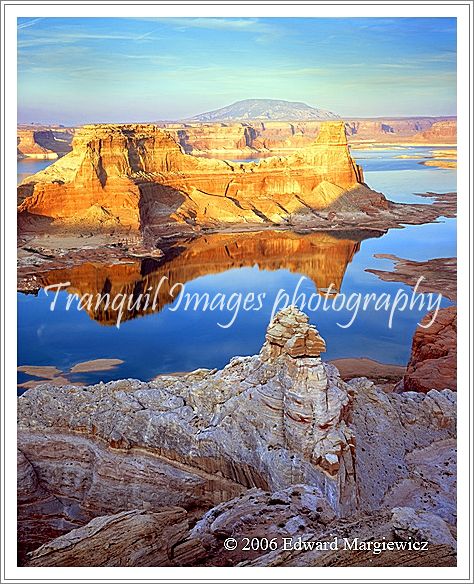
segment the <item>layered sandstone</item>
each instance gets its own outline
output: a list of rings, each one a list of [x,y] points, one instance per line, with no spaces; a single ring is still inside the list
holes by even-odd
[[[182,560],[179,543],[188,535],[189,526],[186,511],[178,507],[165,507],[154,513],[141,510],[124,511],[116,514],[94,518],[87,524],[55,539],[37,549],[29,555],[26,565],[32,567],[60,566],[64,567],[73,566],[131,566],[135,567],[150,566],[154,567],[180,565]],[[186,553],[192,552],[195,559],[204,554],[204,548],[196,541]]]
[[[66,129],[35,128],[27,127],[19,127],[17,133],[17,158],[55,159],[71,151],[71,144],[73,131]]]
[[[361,187],[363,173],[350,156],[342,122],[328,122],[322,126],[317,138],[310,146],[301,149],[287,157],[269,157],[258,162],[240,163],[199,158],[185,154],[169,132],[154,126],[88,126],[77,132],[73,144],[73,151],[46,169],[25,180],[20,187],[20,196],[25,198],[19,208],[20,213],[88,224],[112,224],[138,228],[145,232],[172,224],[216,226],[228,223],[285,224],[295,216],[332,211],[362,213],[387,209],[389,205],[383,196]]]
[[[281,122],[266,121],[264,122],[230,123],[226,124],[167,124],[166,128],[176,137],[186,152],[205,156],[250,157],[265,154],[292,152],[297,149],[309,146],[317,137],[324,122],[316,121]]]
[[[316,139],[324,122],[315,120],[302,121],[254,121],[227,123],[199,123],[163,124],[176,138],[187,152],[205,156],[248,157],[266,155],[274,153],[288,153],[308,146]],[[456,118],[439,118],[422,117],[418,118],[345,119],[345,129],[349,143],[356,146],[361,143],[403,143],[450,144],[456,142]]]
[[[317,137],[324,122],[323,120],[274,121],[208,122],[161,123],[157,125],[170,133],[186,152],[200,156],[236,158],[249,158],[275,154],[290,153],[310,145]],[[357,144],[365,142],[384,143],[406,143],[449,144],[456,143],[456,118],[448,118],[419,117],[420,118],[397,118],[345,119],[345,128],[349,143]],[[55,158],[70,152],[74,130],[61,128],[39,128],[20,126],[18,130],[18,157],[48,157]]]
[[[456,394],[448,390],[423,393],[386,394],[364,378],[343,383],[336,368],[320,360],[326,345],[306,316],[291,306],[277,315],[269,327],[260,355],[235,358],[221,371],[200,370],[181,376],[163,376],[149,383],[125,380],[85,387],[44,385],[27,391],[18,399],[19,497],[19,534],[22,553],[47,544],[28,557],[36,565],[72,565],[75,548],[82,559],[94,548],[102,549],[108,532],[123,550],[124,564],[148,565],[152,560],[175,565],[226,565],[257,560],[262,565],[283,565],[291,559],[275,554],[221,556],[224,537],[247,533],[258,535],[271,528],[277,537],[296,537],[303,532],[319,536],[361,530],[375,513],[391,538],[402,532],[408,516],[416,519],[410,525],[426,531],[426,514],[435,515],[433,543],[451,549],[456,522],[455,485]],[[171,534],[172,552],[157,534],[139,547],[121,526],[134,534],[157,525],[155,514],[170,513],[169,507],[176,505],[187,511],[177,522],[180,542]],[[90,552],[100,565],[117,565],[106,550],[103,556]],[[180,530],[187,518],[203,517],[187,535]],[[390,509],[409,509],[396,512],[390,520]]]
[[[276,493],[266,493],[256,489],[249,491],[247,495],[222,504],[209,511],[191,531],[188,541],[201,544],[205,549],[205,554],[197,560],[200,565],[215,566],[374,566],[447,566],[456,564],[456,543],[448,523],[437,515],[407,507],[397,507],[391,510],[339,519],[331,519],[324,500],[316,490],[304,485],[299,485]],[[360,541],[394,542],[424,541],[429,543],[428,549],[423,551],[385,551],[378,555],[370,551],[355,551],[345,548],[345,539],[352,543],[356,538]],[[234,537],[239,543],[245,541],[244,537],[268,539],[278,542],[275,550],[242,550],[242,544],[231,552],[222,553],[223,542],[226,537]],[[311,541],[338,543],[338,549],[312,550]],[[292,550],[284,547],[285,540],[296,544]]]
[[[451,120],[447,120],[443,121],[437,121],[425,130],[416,134],[413,138],[413,141],[431,144],[455,144],[457,140],[457,125],[455,121]]]

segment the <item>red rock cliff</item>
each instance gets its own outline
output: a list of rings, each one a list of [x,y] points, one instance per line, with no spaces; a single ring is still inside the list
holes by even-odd
[[[87,126],[78,131],[73,142],[73,151],[43,171],[25,180],[21,188],[28,195],[19,207],[19,211],[69,221],[77,221],[95,224],[110,222],[142,229],[172,222],[211,225],[223,223],[282,223],[293,214],[321,209],[327,209],[362,182],[362,172],[351,157],[348,149],[343,122],[328,122],[323,124],[315,141],[287,157],[270,157],[255,163],[238,164],[226,161],[198,158],[186,154],[169,132],[151,125],[109,125]],[[386,201],[380,194],[375,202],[382,209]],[[357,208],[358,200],[351,200],[351,210]]]

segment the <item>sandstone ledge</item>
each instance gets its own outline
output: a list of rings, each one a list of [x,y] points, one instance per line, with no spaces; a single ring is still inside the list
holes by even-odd
[[[190,532],[179,531],[179,565],[233,565],[257,561],[261,565],[327,565],[328,557],[266,555],[259,557],[237,555],[221,556],[224,534],[252,528],[257,535],[275,522],[265,519],[275,513],[276,537],[298,534],[299,524],[319,536],[339,527],[351,533],[366,529],[374,517],[384,528],[379,532],[394,538],[404,524],[390,519],[391,509],[406,508],[426,536],[426,513],[437,517],[431,523],[439,530],[429,536],[442,552],[437,560],[430,554],[431,565],[451,565],[456,525],[455,477],[456,394],[448,390],[421,393],[386,394],[364,378],[342,382],[336,368],[320,361],[324,342],[305,316],[293,307],[279,313],[269,327],[260,355],[233,359],[222,371],[201,370],[180,376],[163,376],[150,383],[126,380],[87,387],[63,386],[28,390],[18,401],[19,446],[19,531],[22,554],[46,544],[28,559],[40,566],[43,557],[51,566],[74,561],[68,551],[70,545],[102,545],[96,525],[113,528],[116,513],[130,512],[131,530],[154,522],[153,515],[167,512],[163,507],[180,506],[193,521],[202,517]],[[141,561],[122,531],[113,539],[125,549],[124,562],[175,562],[159,539],[142,549]],[[367,555],[354,559],[354,563],[368,561]],[[412,556],[405,561],[420,562],[421,558]],[[97,517],[105,518],[84,528]],[[254,507],[256,514],[246,512]]]

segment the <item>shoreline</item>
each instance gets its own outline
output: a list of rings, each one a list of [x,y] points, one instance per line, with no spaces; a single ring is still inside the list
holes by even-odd
[[[273,231],[278,232],[292,232],[303,236],[308,234],[320,232],[342,237],[349,237],[361,241],[371,236],[379,237],[392,228],[402,229],[407,225],[420,225],[435,222],[441,217],[455,217],[456,201],[457,193],[420,193],[419,196],[436,199],[430,204],[406,204],[390,202],[389,211],[379,211],[374,215],[359,213],[350,216],[339,214],[333,221],[313,216],[309,219],[303,216],[300,222],[288,223],[284,225],[271,223],[261,224],[250,223],[226,224],[197,228],[187,225],[169,225],[153,235],[149,235],[144,239],[140,232],[122,228],[99,229],[78,224],[53,224],[44,232],[24,229],[19,238],[18,253],[18,274],[19,290],[31,291],[30,284],[24,284],[28,279],[32,280],[39,272],[57,267],[69,267],[89,261],[103,262],[104,258],[119,263],[148,258],[159,259],[165,256],[168,249],[181,239],[192,240],[215,234],[241,234]],[[84,232],[90,233],[85,237]]]

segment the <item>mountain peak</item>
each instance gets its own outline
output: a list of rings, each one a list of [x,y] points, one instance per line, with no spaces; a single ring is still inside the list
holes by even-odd
[[[269,121],[287,121],[324,120],[339,119],[338,115],[330,111],[312,107],[302,102],[292,102],[283,100],[271,99],[245,99],[219,109],[199,114],[189,119],[189,121],[208,122]]]

